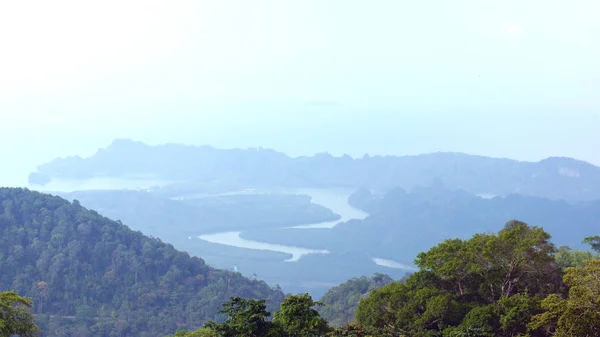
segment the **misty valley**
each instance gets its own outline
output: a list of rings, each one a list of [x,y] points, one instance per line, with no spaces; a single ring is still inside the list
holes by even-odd
[[[338,284],[355,275],[370,275],[376,272],[386,273],[399,277],[415,267],[410,266],[410,260],[405,264],[360,252],[352,247],[330,251],[327,244],[320,247],[312,245],[308,248],[296,245],[293,240],[263,239],[251,234],[255,231],[280,231],[284,234],[296,230],[313,230],[329,231],[338,224],[352,220],[362,220],[369,214],[348,204],[348,198],[353,192],[348,189],[307,189],[270,191],[255,189],[236,190],[220,193],[195,193],[166,197],[148,186],[140,185],[137,189],[76,191],[68,192],[53,191],[68,200],[78,200],[84,206],[98,211],[107,217],[120,220],[134,229],[169,242],[177,248],[201,257],[208,263],[216,267],[239,272],[248,277],[258,277],[291,293],[308,292],[317,297],[321,296],[331,287]],[[311,261],[309,265],[302,262],[309,254]],[[134,186],[136,181],[129,181],[123,186]],[[324,254],[336,256],[319,259]],[[337,272],[322,273],[325,269]],[[360,264],[355,258],[361,254]],[[80,184],[84,186],[89,183],[84,180]],[[58,180],[54,186],[61,185]],[[250,235],[255,239],[246,239]]]
[[[0,1],[0,337],[600,337],[600,66],[600,0],[552,1],[245,0],[121,1]]]

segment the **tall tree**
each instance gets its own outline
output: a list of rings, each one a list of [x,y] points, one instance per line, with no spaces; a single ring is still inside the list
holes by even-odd
[[[584,239],[583,243],[589,244],[592,249],[599,253],[600,253],[600,236],[589,236]]]
[[[507,223],[503,229],[496,235],[484,234],[477,234],[468,240],[447,240],[425,252],[418,255],[416,264],[422,268],[431,271],[449,286],[448,290],[462,296],[469,294],[475,294],[486,297],[491,302],[496,302],[504,297],[509,297],[518,292],[527,289],[537,292],[541,291],[547,293],[552,292],[560,281],[559,267],[555,262],[553,255],[556,247],[549,241],[550,235],[540,228],[529,226],[525,223],[513,220]]]
[[[257,337],[268,336],[273,324],[266,319],[272,314],[266,310],[265,300],[250,300],[239,297],[232,297],[224,306],[220,313],[227,314],[228,318],[223,323],[219,324],[212,321],[206,323],[205,327],[218,333],[224,336]]]
[[[319,314],[314,308],[322,303],[313,301],[312,297],[307,293],[300,295],[292,295],[285,298],[281,305],[280,310],[274,314],[273,323],[277,324],[281,326],[286,335],[290,337],[306,337],[321,336],[330,331],[328,324]]]
[[[418,256],[415,262],[422,270],[411,275],[404,284],[392,283],[378,290],[372,291],[369,297],[360,301],[356,316],[358,323],[377,328],[391,328],[400,333],[417,336],[452,336],[515,336],[527,333],[527,324],[532,316],[541,312],[540,299],[561,289],[561,269],[554,260],[555,246],[549,242],[550,235],[541,229],[518,221],[510,221],[496,234],[478,234],[467,240],[455,239],[445,241]]]
[[[559,268],[552,257],[556,247],[549,241],[551,236],[541,228],[528,226],[525,222],[512,221],[496,236],[492,236],[486,247],[484,254],[486,260],[490,262],[497,268],[496,272],[500,278],[500,289],[502,297],[509,297],[519,291],[528,290],[547,294],[555,290],[557,285],[560,281],[557,277]]]

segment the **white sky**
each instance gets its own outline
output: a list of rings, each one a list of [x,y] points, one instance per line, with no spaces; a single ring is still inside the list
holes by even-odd
[[[400,154],[439,151],[455,151],[533,160],[553,155],[572,156],[599,164],[600,90],[600,3],[594,0],[447,1],[353,0],[119,1],[6,1],[0,2],[0,150],[15,167],[2,173],[23,176],[35,165],[55,157],[75,154],[88,155],[117,137],[129,137],[152,143],[171,141],[231,147],[266,146],[294,154],[328,151],[337,154],[387,153]]]

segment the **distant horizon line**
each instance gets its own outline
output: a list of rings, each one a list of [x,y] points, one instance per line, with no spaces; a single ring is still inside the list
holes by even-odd
[[[416,157],[434,155],[458,155],[511,161],[525,163],[538,163],[549,160],[556,159],[563,159],[570,160],[591,165],[595,167],[600,167],[600,166],[585,160],[567,156],[549,156],[536,161],[534,160],[523,160],[500,156],[496,157],[488,155],[476,154],[457,151],[438,151],[426,152],[415,154],[372,154],[366,153],[361,156],[354,156],[346,153],[339,155],[334,155],[327,151],[315,152],[309,155],[290,155],[289,153],[269,147],[258,146],[238,147],[219,147],[209,144],[194,144],[179,142],[169,142],[153,144],[130,138],[124,138],[120,137],[115,139],[105,147],[97,149],[95,153],[89,156],[85,157],[78,155],[70,155],[54,158],[53,160],[74,158],[85,159],[93,157],[101,151],[109,148],[120,142],[127,143],[131,143],[153,148],[167,146],[179,146],[195,148],[209,148],[220,151],[227,151],[238,150],[242,151],[255,150],[263,150],[276,152],[292,159],[315,157],[321,155],[325,155],[334,158],[349,158],[353,160],[359,160],[367,158],[388,158]]]

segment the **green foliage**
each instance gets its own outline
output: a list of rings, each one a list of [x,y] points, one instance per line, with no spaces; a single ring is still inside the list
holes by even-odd
[[[447,240],[425,253],[420,253],[415,261],[420,267],[431,271],[444,283],[445,289],[460,296],[476,296],[485,298],[490,302],[496,302],[502,297],[511,297],[514,293],[528,289],[536,292],[549,293],[547,287],[554,288],[558,280],[559,273],[552,254],[556,251],[554,245],[549,242],[550,235],[540,228],[530,227],[524,223],[516,221],[510,221],[497,235],[477,234],[469,240]]]
[[[355,324],[340,327],[331,332],[326,335],[326,337],[400,337],[405,336],[386,329],[381,329]]]
[[[330,331],[327,321],[320,317],[319,313],[315,310],[315,306],[321,305],[321,303],[313,301],[312,297],[307,293],[300,295],[292,295],[288,297],[282,302],[280,310],[274,314],[273,322],[281,327],[287,336],[294,337],[302,337],[321,336]]]
[[[464,295],[469,290],[464,288],[469,284],[465,284],[468,280],[481,271],[481,266],[474,258],[477,249],[481,249],[479,242],[481,240],[464,241],[457,238],[452,240],[447,240],[432,248],[428,252],[418,254],[416,264],[425,269],[433,271],[438,277],[446,282],[456,286],[456,289],[460,295]]]
[[[396,319],[406,315],[410,315],[410,309],[406,310],[408,306],[404,306],[409,300],[411,294],[411,290],[407,285],[396,283],[390,283],[390,284],[378,290],[371,292],[370,296],[361,300],[357,309],[356,315],[356,319],[360,324],[371,327],[381,328],[395,324]]]
[[[457,329],[451,333],[446,332],[449,336],[466,335],[472,335],[476,334],[484,336],[487,335],[492,336],[494,332],[499,330],[500,326],[499,322],[498,307],[490,303],[489,305],[479,306],[472,309],[468,313],[464,318],[458,329]]]
[[[457,328],[449,328],[444,331],[443,336],[446,337],[496,337],[492,332],[491,334],[487,328],[473,327],[466,327],[462,326]]]
[[[0,336],[7,336],[18,335],[24,337],[36,336],[39,332],[38,328],[35,324],[33,315],[29,312],[29,308],[32,306],[32,302],[28,299],[17,295],[17,293],[11,291],[9,292],[0,292]]]
[[[178,329],[197,329],[207,321],[219,319],[221,304],[232,296],[266,299],[266,304],[271,308],[277,308],[285,296],[281,291],[272,289],[265,282],[249,280],[238,273],[217,270],[206,265],[202,259],[177,251],[170,245],[131,230],[119,222],[112,221],[84,208],[76,200],[72,203],[60,198],[20,189],[2,188],[0,194],[0,291],[10,289],[35,300],[34,314],[45,335],[124,336],[163,336]]]
[[[200,329],[192,332],[188,332],[185,330],[180,330],[176,332],[173,336],[174,337],[220,337],[218,333],[215,331],[211,329],[207,328],[202,328]]]
[[[307,293],[302,295],[289,295],[283,302],[279,311],[274,314],[273,322],[268,320],[272,313],[266,311],[265,301],[249,300],[238,297],[232,297],[220,312],[227,315],[227,319],[221,324],[211,321],[207,322],[204,328],[191,334],[184,331],[178,332],[174,336],[188,337],[205,336],[198,334],[202,331],[207,336],[221,336],[226,337],[230,336],[249,337],[304,337],[323,336],[331,330],[325,320],[321,318],[314,307],[320,303],[314,301]]]
[[[211,321],[207,322],[204,328],[206,334],[212,333],[216,336],[264,337],[305,337],[322,336],[331,330],[326,321],[322,319],[314,308],[319,303],[314,301],[307,293],[302,295],[289,295],[283,302],[279,311],[275,313],[272,323],[268,319],[272,314],[266,310],[265,301],[249,300],[238,297],[232,297],[220,312],[228,316],[226,320],[221,324]],[[187,333],[181,333],[182,337],[197,336]],[[193,333],[199,333],[201,330]]]
[[[420,336],[504,336],[515,336],[527,333],[527,325],[531,317],[541,312],[540,298],[559,291],[562,284],[560,278],[561,272],[553,257],[556,248],[549,242],[550,236],[540,228],[532,227],[517,221],[510,221],[497,235],[478,234],[467,240],[447,240],[426,252],[418,255],[416,262],[422,269],[408,278],[405,284],[392,283],[371,293],[369,297],[360,301],[356,316],[358,323],[377,328],[392,328],[398,331],[407,331],[409,335]]]
[[[563,269],[570,267],[582,267],[585,261],[599,258],[588,251],[572,250],[568,247],[564,246],[563,247],[559,247],[557,252],[554,257],[557,264]]]
[[[567,298],[563,298],[558,294],[552,294],[542,301],[542,306],[545,311],[544,313],[534,316],[529,327],[532,331],[540,330],[554,332],[554,336],[559,337],[583,337],[600,336],[600,261],[595,260],[585,262],[584,267],[578,267],[568,268],[564,277],[564,282],[570,287]]]
[[[507,336],[516,336],[524,334],[527,330],[527,326],[533,316],[542,312],[541,303],[540,299],[536,296],[531,296],[527,292],[516,294],[510,297],[504,297],[499,302],[498,308],[500,328],[503,334]]]
[[[330,289],[319,301],[324,304],[318,310],[322,317],[328,321],[333,327],[340,327],[349,323],[354,320],[360,299],[367,296],[370,291],[381,288],[393,281],[388,275],[380,274],[376,274],[372,277],[362,277],[352,279],[340,285]]]

